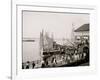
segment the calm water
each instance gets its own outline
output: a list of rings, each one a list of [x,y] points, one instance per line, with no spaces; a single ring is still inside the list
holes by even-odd
[[[35,42],[23,42],[23,62],[30,61],[32,61],[40,59],[39,48],[39,40],[35,40]]]

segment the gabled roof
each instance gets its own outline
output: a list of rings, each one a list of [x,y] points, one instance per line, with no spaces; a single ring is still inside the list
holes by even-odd
[[[85,31],[89,31],[89,24],[85,24],[79,27],[79,28],[74,31],[76,32]]]

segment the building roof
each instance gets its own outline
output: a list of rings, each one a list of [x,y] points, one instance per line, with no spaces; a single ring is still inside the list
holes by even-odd
[[[83,25],[79,27],[79,28],[74,31],[76,32],[85,31],[89,31],[89,24],[83,24]]]

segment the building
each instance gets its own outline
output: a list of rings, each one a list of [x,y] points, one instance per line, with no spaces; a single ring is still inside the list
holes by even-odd
[[[79,29],[74,30],[75,38],[75,42],[81,42],[85,40],[89,41],[89,24],[83,24],[83,25],[78,28]]]

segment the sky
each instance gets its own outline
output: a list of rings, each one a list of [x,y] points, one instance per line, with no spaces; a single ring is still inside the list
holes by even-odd
[[[69,38],[71,37],[72,23],[75,30],[76,29],[82,25],[86,23],[89,23],[89,14],[80,14],[64,13],[59,13],[45,12],[41,12],[27,11],[23,11],[23,37],[30,38],[39,38],[40,33],[42,30],[43,28],[44,32],[48,32],[50,36],[53,32],[53,35],[55,39],[58,38]]]

